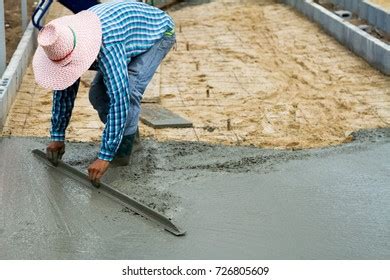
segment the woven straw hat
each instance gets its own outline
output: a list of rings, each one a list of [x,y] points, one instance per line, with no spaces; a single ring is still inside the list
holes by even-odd
[[[84,72],[88,70],[97,57],[101,46],[102,38],[102,33],[100,21],[97,15],[90,11],[83,11],[75,15],[67,16],[56,19],[48,23],[38,34],[38,47],[34,56],[32,64],[36,82],[43,87],[48,89],[61,90],[65,89],[73,84]]]

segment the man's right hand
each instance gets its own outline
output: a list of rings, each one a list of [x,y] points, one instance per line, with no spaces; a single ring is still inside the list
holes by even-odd
[[[46,152],[48,160],[49,160],[56,166],[58,165],[58,161],[62,159],[62,157],[65,152],[65,144],[64,142],[56,141],[52,141],[47,147]]]

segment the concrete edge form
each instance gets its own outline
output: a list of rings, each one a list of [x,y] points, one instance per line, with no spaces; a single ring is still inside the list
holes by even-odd
[[[311,0],[284,0],[285,3],[293,7],[317,23],[328,33],[337,39],[341,43],[347,47],[356,54],[363,58],[375,68],[379,70],[386,75],[390,75],[390,46],[378,39],[374,37],[350,23],[344,20],[335,14],[320,5],[315,3]]]
[[[0,3],[0,76],[5,71],[6,65],[6,47],[5,28],[5,16],[4,5],[3,0],[1,0]]]
[[[20,86],[24,75],[34,51],[36,48],[36,43],[37,31],[34,27],[31,22],[30,22],[21,39],[12,57],[10,62],[7,67],[3,75],[0,80],[0,130],[2,129],[5,123],[6,118],[11,107],[16,97],[17,91]]]
[[[365,19],[371,24],[375,26],[385,32],[390,34],[390,11],[386,10],[382,7],[378,5],[367,0],[330,0],[334,4],[339,5],[348,10],[358,15],[361,19]]]

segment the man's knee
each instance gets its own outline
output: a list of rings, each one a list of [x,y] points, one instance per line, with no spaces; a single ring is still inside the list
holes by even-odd
[[[141,103],[144,92],[146,88],[147,87],[137,86],[132,90],[131,94],[130,99],[132,103],[139,107],[141,106]]]

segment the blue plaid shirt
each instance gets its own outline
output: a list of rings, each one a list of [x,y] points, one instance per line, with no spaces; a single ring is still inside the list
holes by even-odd
[[[102,28],[102,45],[98,57],[98,66],[103,75],[105,84],[107,88],[107,93],[110,98],[110,106],[106,125],[102,137],[102,142],[100,151],[98,157],[103,160],[111,161],[114,157],[122,139],[129,110],[130,98],[129,83],[127,66],[133,57],[145,52],[149,49],[160,39],[167,30],[174,29],[174,24],[171,18],[164,12],[156,8],[146,4],[138,2],[112,2],[97,5],[89,9],[97,14],[100,19]],[[51,131],[51,137],[53,141],[65,141],[65,131],[69,122],[77,93],[78,85],[64,90],[53,92],[52,126]]]

